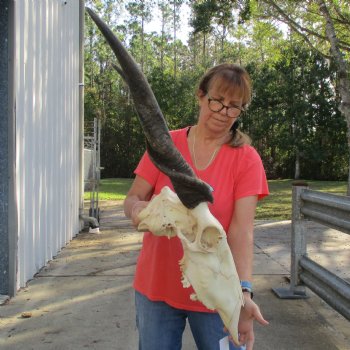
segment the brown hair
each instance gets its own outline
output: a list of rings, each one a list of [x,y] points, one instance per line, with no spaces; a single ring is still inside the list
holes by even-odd
[[[233,92],[237,93],[237,90],[241,92],[242,102],[242,106],[244,110],[247,108],[251,100],[251,83],[250,76],[244,68],[234,64],[225,63],[216,66],[208,70],[206,74],[202,78],[199,84],[197,92],[198,96],[204,96],[212,87],[218,83],[220,91],[224,93]],[[228,143],[231,147],[236,147],[251,143],[250,137],[237,129],[236,121],[231,129],[232,136]]]

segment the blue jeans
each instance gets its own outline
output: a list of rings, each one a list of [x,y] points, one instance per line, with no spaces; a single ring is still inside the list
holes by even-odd
[[[182,344],[182,336],[186,323],[187,318],[196,344],[199,350],[219,350],[219,341],[228,335],[223,330],[224,326],[220,317],[217,313],[207,313],[190,311],[174,308],[163,302],[156,301],[156,302],[150,300],[139,292],[135,291],[136,315],[136,321],[139,334],[139,350],[181,350]],[[236,347],[230,342],[229,350],[244,350],[246,347]]]

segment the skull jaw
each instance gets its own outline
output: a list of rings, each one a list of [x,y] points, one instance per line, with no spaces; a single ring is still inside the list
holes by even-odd
[[[149,231],[158,236],[179,237],[182,243],[184,251],[184,256],[179,262],[182,273],[182,283],[184,288],[193,287],[195,294],[191,295],[191,299],[201,301],[208,309],[217,310],[225,326],[230,333],[234,341],[238,344],[238,322],[241,308],[244,303],[239,279],[230,249],[227,242],[226,235],[220,223],[210,212],[207,203],[203,202],[193,209],[187,209],[181,202],[175,193],[165,186],[160,193],[154,197],[149,204],[139,215],[141,221],[138,227],[140,231]]]

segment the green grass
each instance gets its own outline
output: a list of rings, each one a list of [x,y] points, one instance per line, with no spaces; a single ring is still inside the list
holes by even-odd
[[[269,183],[270,195],[259,202],[257,210],[256,219],[269,220],[291,220],[292,194],[292,184],[293,180],[288,179],[286,180],[270,180]],[[347,183],[344,181],[319,181],[307,180],[309,188],[313,190],[342,195],[346,194]]]
[[[103,179],[100,181],[99,190],[98,197],[99,195],[99,200],[121,200],[125,199],[127,193],[132,183],[133,179],[121,178],[112,178],[110,179]],[[90,197],[90,192],[85,192],[84,199],[88,200]]]
[[[270,180],[269,183],[270,195],[259,202],[258,205],[256,219],[267,220],[289,220],[291,217],[291,205],[292,183],[293,180],[288,179],[286,180]],[[125,197],[130,187],[133,179],[115,178],[113,179],[102,179],[99,188],[99,200],[123,200]],[[347,184],[345,181],[307,181],[310,189],[336,194],[345,195]],[[89,199],[91,194],[87,191],[85,194],[85,199]]]

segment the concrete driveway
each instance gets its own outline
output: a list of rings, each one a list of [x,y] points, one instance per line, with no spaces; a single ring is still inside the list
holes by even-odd
[[[29,282],[27,287],[19,291],[17,295],[0,307],[0,350],[60,349],[132,350],[137,349],[137,333],[135,329],[135,319],[132,283],[135,265],[143,236],[132,228],[129,221],[123,215],[121,203],[115,202],[101,203],[101,234],[81,233]],[[350,350],[350,323],[314,294],[308,291],[310,298],[305,300],[279,300],[270,289],[274,287],[287,286],[290,260],[290,221],[275,222],[257,221],[256,225],[254,297],[271,325],[264,327],[256,324],[256,350],[306,350],[335,349]],[[350,240],[348,236],[315,224],[310,223],[308,240],[310,256],[350,282]],[[190,333],[186,327],[183,345],[184,350],[196,349]]]

